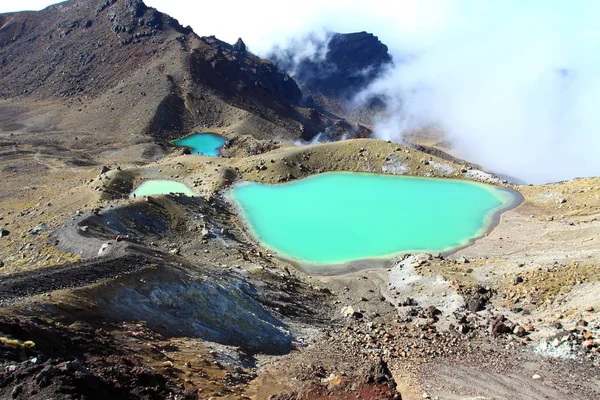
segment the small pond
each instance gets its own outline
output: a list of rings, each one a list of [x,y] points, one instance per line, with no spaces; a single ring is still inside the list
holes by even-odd
[[[130,197],[143,196],[166,194],[175,193],[180,193],[189,196],[193,196],[194,192],[188,187],[184,184],[179,182],[167,180],[148,180],[144,182],[130,194]]]
[[[172,143],[181,147],[186,147],[191,149],[192,154],[196,154],[208,156],[217,156],[220,154],[221,148],[227,140],[226,138],[218,134],[205,132],[207,133],[196,133],[175,141]]]

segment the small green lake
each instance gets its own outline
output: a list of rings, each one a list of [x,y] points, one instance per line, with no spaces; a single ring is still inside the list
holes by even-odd
[[[244,182],[235,186],[230,193],[250,231],[264,246],[282,257],[304,264],[340,264],[360,260],[387,257],[412,252],[446,252],[466,245],[495,225],[501,212],[517,205],[521,200],[520,194],[508,189],[467,181],[342,172],[328,172],[289,183],[274,185]]]
[[[225,137],[214,133],[205,133],[196,133],[175,141],[172,143],[181,147],[186,147],[191,149],[192,154],[198,154],[208,156],[217,156],[220,154],[220,150],[227,140]]]
[[[184,184],[179,182],[167,180],[149,180],[144,182],[130,194],[130,197],[143,196],[166,194],[175,193],[180,193],[189,196],[193,196],[194,192],[188,187]]]

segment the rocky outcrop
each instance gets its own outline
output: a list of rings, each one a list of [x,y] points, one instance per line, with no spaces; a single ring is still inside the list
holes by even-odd
[[[243,54],[246,53],[247,49],[245,44],[241,38],[238,38],[237,42],[233,45],[233,49],[238,52]]]
[[[213,87],[229,97],[241,96],[246,99],[253,98],[260,101],[260,98],[273,100],[275,106],[285,107],[289,104],[298,105],[302,97],[302,93],[294,80],[288,75],[279,71],[277,67],[269,62],[247,52],[244,42],[240,39],[233,46],[212,36],[200,38],[190,53],[188,60],[192,79],[197,83]]]
[[[323,95],[330,98],[345,99],[349,98],[365,87],[381,74],[385,67],[392,63],[392,59],[388,52],[387,46],[380,42],[376,35],[365,32],[342,34],[338,33],[332,34],[326,44],[320,44],[327,49],[318,49],[317,53],[325,53],[325,58],[315,57],[301,59],[298,64],[293,49],[289,49],[281,53],[273,55],[273,59],[283,70],[294,71],[294,78],[313,95]]]

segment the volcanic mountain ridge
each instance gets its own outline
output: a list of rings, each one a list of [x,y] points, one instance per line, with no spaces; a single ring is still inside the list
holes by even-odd
[[[234,47],[213,37],[199,37],[188,27],[182,27],[176,20],[149,7],[139,0],[78,0],[57,4],[39,12],[4,13],[0,18],[0,97],[27,105],[33,101],[54,102],[61,100],[59,104],[73,106],[76,110],[64,110],[60,120],[79,129],[109,128],[118,132],[140,131],[160,139],[168,139],[201,127],[234,128],[237,133],[252,133],[264,138],[281,137],[309,139],[326,128],[345,133],[364,131],[364,128],[349,125],[340,118],[304,106],[311,106],[311,100],[303,94],[294,80],[271,63],[250,53],[241,40]]]

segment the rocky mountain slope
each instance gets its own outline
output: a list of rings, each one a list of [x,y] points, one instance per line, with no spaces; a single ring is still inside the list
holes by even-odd
[[[315,103],[334,113],[369,122],[372,115],[382,107],[382,101],[374,101],[358,108],[352,104],[352,98],[382,74],[386,68],[393,64],[392,58],[388,52],[387,46],[380,41],[377,36],[363,31],[354,33],[331,33],[325,41],[317,39],[307,41],[315,48],[312,54],[298,59],[298,48],[301,44],[292,45],[284,49],[277,49],[269,57],[283,70],[292,74],[303,90],[310,94]]]
[[[184,28],[176,20],[149,7],[139,0],[73,0],[52,6],[42,11],[4,14],[0,16],[0,98],[23,102],[60,100],[75,109],[67,112],[72,125],[95,128],[112,121],[127,121],[119,126],[113,126],[113,130],[134,129],[161,138],[170,138],[199,128],[235,126],[238,133],[260,132],[266,137],[310,138],[338,120],[301,107],[302,94],[295,81],[271,63],[248,52],[242,42],[232,46],[213,37],[199,37],[188,27]]]
[[[37,13],[0,14],[0,368],[0,399],[356,399],[483,399],[584,400],[600,398],[600,268],[600,177],[536,186],[515,186],[435,149],[370,139],[357,139],[306,145],[290,140],[326,131],[369,133],[362,128],[312,107],[304,108],[308,93],[271,63],[249,53],[241,39],[232,46],[213,37],[199,37],[170,18],[135,0],[69,1]],[[416,254],[378,260],[359,260],[338,274],[321,275],[275,256],[251,235],[227,193],[232,184],[243,181],[277,184],[328,171],[345,171],[473,180],[513,188],[522,194],[523,204],[504,213],[493,230],[454,254]],[[229,138],[219,158],[191,155],[166,141],[198,129],[211,129]],[[128,196],[140,183],[158,178],[185,183],[195,195]],[[342,106],[332,100],[323,106]]]
[[[334,33],[324,42],[316,42],[319,48],[315,49],[315,54],[299,59],[294,46],[282,51],[274,52],[271,58],[282,70],[293,71],[295,79],[312,94],[321,94],[331,98],[347,99],[366,87],[371,82],[382,73],[384,69],[392,64],[392,59],[385,44],[381,43],[377,37],[372,34],[363,31],[349,34]]]

